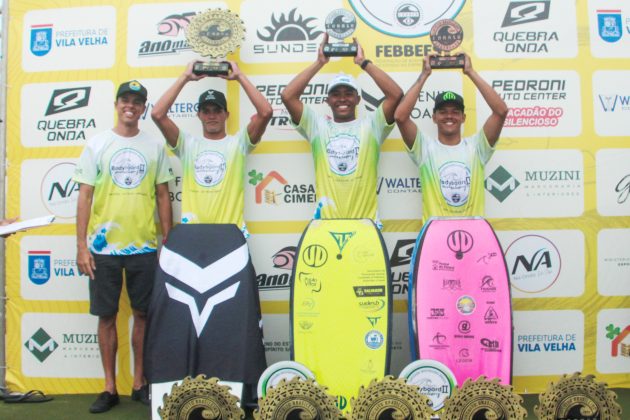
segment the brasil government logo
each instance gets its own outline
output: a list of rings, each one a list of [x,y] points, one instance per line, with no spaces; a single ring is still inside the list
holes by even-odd
[[[42,24],[38,25],[31,25],[30,42],[30,50],[33,55],[38,56],[43,56],[49,53],[52,47],[52,24]]]
[[[50,257],[51,251],[28,251],[28,268],[29,278],[35,285],[44,285],[50,278]]]

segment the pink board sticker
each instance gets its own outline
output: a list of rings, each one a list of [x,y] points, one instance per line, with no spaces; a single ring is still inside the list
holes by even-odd
[[[414,329],[420,358],[440,361],[453,371],[458,383],[463,383],[467,378],[476,379],[481,375],[491,378],[499,378],[502,384],[511,384],[512,358],[512,317],[508,274],[502,251],[495,234],[488,222],[481,218],[451,219],[430,219],[419,238],[412,268],[413,294],[412,300]]]

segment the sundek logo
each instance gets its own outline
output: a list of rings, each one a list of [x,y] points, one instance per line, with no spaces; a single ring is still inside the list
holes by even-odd
[[[291,184],[278,172],[274,170],[270,171],[267,175],[263,176],[263,174],[253,169],[248,174],[250,178],[249,183],[255,186],[255,200],[256,204],[260,204],[279,205],[283,203],[288,204],[311,203],[315,203],[316,198],[314,184]]]
[[[28,351],[41,362],[44,362],[59,346],[47,332],[43,328],[39,328],[24,344]]]
[[[318,47],[319,43],[314,41],[324,32],[317,29],[313,24],[316,18],[312,17],[305,18],[297,12],[297,8],[293,8],[287,15],[283,13],[277,17],[273,13],[271,17],[271,26],[265,26],[264,29],[255,31],[259,40],[266,42],[253,44],[254,54],[301,53],[316,52]]]
[[[485,180],[485,187],[499,202],[503,202],[520,184],[518,180],[514,177],[503,167],[499,166]]]

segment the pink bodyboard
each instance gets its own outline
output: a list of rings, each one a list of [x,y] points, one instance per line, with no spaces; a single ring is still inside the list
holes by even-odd
[[[476,379],[482,374],[490,379],[499,378],[502,384],[511,384],[512,364],[512,318],[509,279],[502,250],[493,230],[487,221],[481,218],[432,218],[427,223],[417,243],[412,269],[412,319],[416,340],[418,356],[422,359],[432,359],[444,363],[453,371],[458,383],[462,384],[467,378]]]

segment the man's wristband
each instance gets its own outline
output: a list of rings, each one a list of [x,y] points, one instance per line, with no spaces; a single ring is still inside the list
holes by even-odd
[[[365,70],[365,69],[369,63],[372,63],[372,61],[368,59],[365,59],[360,65],[361,69]]]

